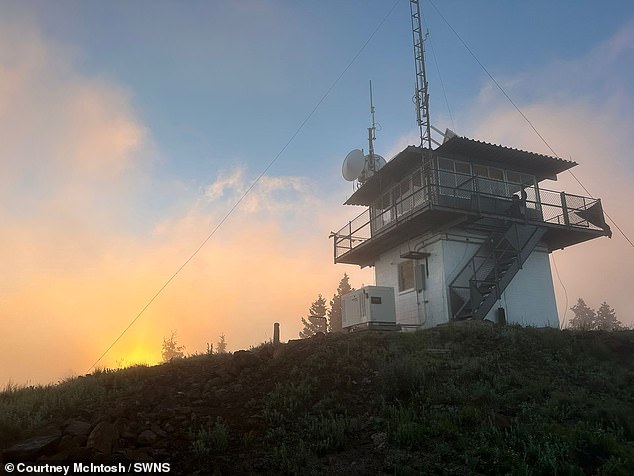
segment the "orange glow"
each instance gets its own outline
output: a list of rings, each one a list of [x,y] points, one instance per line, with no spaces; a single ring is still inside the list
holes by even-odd
[[[154,349],[143,348],[139,346],[135,346],[131,351],[127,351],[119,352],[119,355],[124,355],[117,360],[117,368],[124,368],[137,365],[155,365],[161,362],[160,352],[158,352]]]
[[[0,336],[0,388],[6,381],[46,383],[64,376],[84,374],[215,227],[259,171],[230,166],[210,179],[205,190],[174,180],[156,178],[153,167],[160,158],[149,132],[134,111],[127,91],[111,81],[78,72],[68,51],[39,35],[34,27],[1,22],[0,37],[0,219]],[[302,317],[320,292],[329,302],[344,272],[349,273],[353,287],[374,283],[373,270],[333,264],[332,240],[327,237],[362,209],[341,206],[350,184],[341,183],[342,196],[333,202],[306,177],[266,176],[219,231],[159,296],[97,366],[111,367],[160,362],[162,340],[175,332],[186,353],[202,353],[224,333],[229,352],[270,340],[274,321],[281,324],[281,340],[297,339]],[[634,149],[630,132],[634,125],[618,106],[632,103],[615,96],[600,107],[578,101],[538,104],[524,109],[556,147],[580,163],[579,174],[630,236],[634,236],[631,201],[632,173],[621,170],[626,151]],[[627,325],[634,266],[633,255],[615,228],[613,240],[599,239],[555,254],[572,306],[578,296],[596,308],[605,298]],[[478,103],[472,130],[457,131],[476,138],[548,153],[512,109]],[[581,193],[570,181],[562,180],[551,188]],[[561,287],[555,279],[560,313],[564,313]],[[392,149],[396,152],[416,140],[416,136]],[[156,202],[169,203],[169,210],[159,208]],[[588,118],[597,118],[589,134]],[[318,170],[311,179],[319,181]]]

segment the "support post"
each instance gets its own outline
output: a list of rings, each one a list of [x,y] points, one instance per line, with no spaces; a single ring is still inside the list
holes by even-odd
[[[565,226],[569,226],[570,225],[568,213],[568,209],[566,201],[566,196],[565,192],[561,192],[560,194],[562,206],[562,212]]]

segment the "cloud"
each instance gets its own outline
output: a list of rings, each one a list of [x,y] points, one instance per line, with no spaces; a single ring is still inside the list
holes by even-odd
[[[222,170],[214,182],[205,187],[205,196],[212,204],[217,206],[222,198],[226,204],[225,208],[230,209],[236,202],[241,201],[241,210],[252,214],[264,211],[279,213],[315,208],[319,201],[314,193],[314,189],[307,178],[295,176],[264,176],[246,178],[244,166],[238,166],[227,172]]]
[[[235,191],[241,195],[245,192],[236,188],[241,185],[243,179],[244,171],[244,167],[237,167],[229,174],[221,173],[214,182],[206,187],[205,193],[206,197],[212,201],[222,197],[226,188]]]
[[[0,382],[45,382],[85,372],[206,238],[257,177],[241,166],[219,173],[217,179],[201,190],[172,179],[157,179],[153,139],[133,107],[131,93],[108,78],[80,73],[74,53],[44,38],[32,26],[0,30],[0,187],[2,231],[0,235],[0,309],[1,355]],[[207,342],[215,343],[220,333],[225,333],[230,349],[244,348],[270,338],[274,321],[282,323],[282,338],[297,338],[301,317],[318,294],[332,295],[344,270],[351,274],[353,283],[370,282],[369,272],[333,265],[329,230],[342,225],[348,211],[319,196],[313,183],[302,177],[265,175],[220,229],[150,306],[99,365],[114,366],[117,362],[158,361],[162,339],[174,330],[189,352],[205,351]],[[174,203],[162,208],[155,204],[157,196]]]
[[[94,339],[95,315],[109,311],[94,309],[103,307],[103,301],[88,302],[97,287],[107,288],[108,278],[96,286],[95,280],[121,240],[119,230],[127,218],[130,201],[135,198],[140,169],[151,162],[151,144],[146,130],[135,115],[124,88],[100,78],[84,76],[76,71],[71,52],[41,37],[31,25],[2,25],[0,36],[0,159],[0,219],[4,226],[0,239],[0,255],[4,271],[0,275],[0,308],[3,318],[1,326],[4,343],[0,357],[5,362],[16,362],[14,366],[5,366],[0,372],[0,382],[12,376],[16,381],[50,379],[66,373],[88,355],[86,343]],[[106,302],[110,312],[116,312],[118,302]]]
[[[420,135],[418,130],[413,130],[398,137],[388,148],[384,158],[389,161],[397,154],[410,145],[420,145]]]
[[[634,62],[634,50],[628,42],[634,33],[633,23],[629,23],[611,38],[581,58],[551,64],[542,71],[532,71],[530,75],[518,75],[503,82],[510,85],[511,96],[525,98],[518,102],[519,107],[562,158],[571,159],[579,163],[572,171],[593,196],[600,197],[605,210],[630,238],[634,237],[634,222],[630,204],[634,169],[630,158],[634,140],[630,132],[634,127],[634,91],[622,79],[631,76]],[[629,296],[634,278],[634,250],[613,225],[613,239],[600,238],[553,253],[563,284],[554,276],[560,317],[570,319],[572,313],[568,310],[580,296],[596,309],[605,299],[616,310],[618,315],[626,324],[634,325],[634,318],[629,311]],[[500,94],[492,94],[488,84],[470,109],[463,123],[468,125],[461,133],[475,138],[552,155],[551,151],[517,112]],[[586,192],[569,173],[562,173],[557,182],[544,181],[541,187],[587,196]],[[569,300],[566,306],[564,286]]]

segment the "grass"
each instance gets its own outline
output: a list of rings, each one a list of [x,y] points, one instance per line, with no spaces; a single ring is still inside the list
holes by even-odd
[[[147,369],[146,365],[136,365],[124,369],[116,370],[99,368],[87,376],[68,378],[56,384],[19,386],[11,382],[7,383],[0,393],[0,447],[16,440],[30,436],[34,430],[54,421],[69,417],[75,414],[78,408],[100,406],[108,395],[134,391],[138,383],[143,380]]]
[[[102,401],[105,394],[104,386],[97,379],[77,379],[73,378],[56,385],[19,387],[9,382],[0,394],[0,444],[8,442],[29,435],[31,430],[50,422],[54,417],[69,414],[85,400],[98,402]]]
[[[251,349],[260,359],[256,370],[247,369],[236,375],[222,369],[231,369],[232,355],[191,357],[169,363],[159,369],[174,386],[164,390],[169,394],[187,394],[189,387],[209,389],[194,398],[204,398],[207,392],[217,414],[210,419],[187,419],[188,427],[169,433],[176,443],[181,433],[188,433],[186,451],[174,455],[174,464],[190,465],[191,473],[204,471],[204,462],[213,459],[215,470],[234,475],[244,468],[256,467],[261,474],[377,474],[495,474],[634,475],[634,330],[614,333],[564,331],[480,324],[442,327],[414,333],[369,332],[290,343],[277,358],[270,343]],[[0,435],[7,441],[14,441],[47,422],[76,415],[79,409],[97,408],[124,395],[132,395],[149,377],[152,367],[99,372],[86,377],[71,379],[55,386],[19,388],[10,384],[0,395]]]
[[[219,453],[227,449],[229,442],[229,430],[221,417],[218,417],[213,425],[209,425],[201,428],[195,433],[192,443],[191,448],[194,457],[203,462],[210,455]]]

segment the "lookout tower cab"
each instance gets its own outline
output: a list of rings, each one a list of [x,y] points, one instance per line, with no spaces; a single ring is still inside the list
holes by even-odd
[[[543,189],[540,185],[545,179],[556,180],[558,174],[576,165],[573,161],[454,136],[434,150],[412,146],[404,149],[360,185],[344,204],[367,207],[362,213],[334,234],[334,262],[374,267],[376,285],[394,288],[397,325],[427,327],[458,320],[479,319],[536,326],[559,326],[549,259],[550,252],[602,236],[611,236],[599,199]]]

